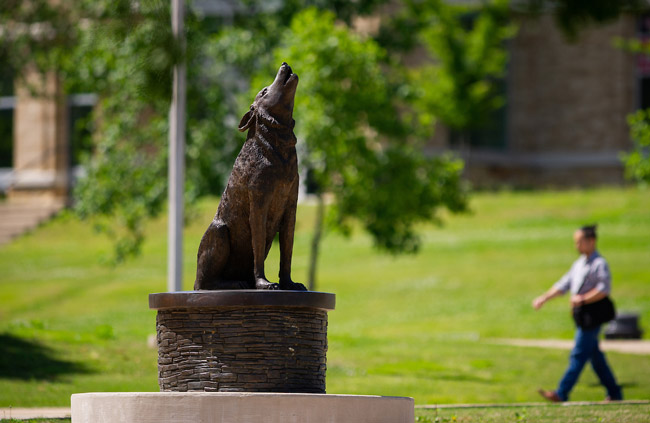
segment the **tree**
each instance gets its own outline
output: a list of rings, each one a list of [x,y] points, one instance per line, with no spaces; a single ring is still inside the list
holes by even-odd
[[[634,144],[634,148],[631,152],[623,154],[622,158],[625,165],[626,172],[626,176],[630,179],[634,180],[641,184],[646,184],[650,183],[650,108],[644,110],[640,110],[635,113],[628,116],[628,123],[630,127],[630,135]]]
[[[627,116],[627,121],[630,132],[630,138],[633,144],[633,148],[630,152],[621,154],[620,157],[625,167],[625,176],[629,179],[643,185],[650,183],[650,108],[643,110],[639,110]],[[619,38],[614,40],[616,46],[631,54],[638,55],[650,55],[650,47],[645,41],[637,39],[625,39]]]
[[[372,235],[377,247],[390,253],[416,252],[420,243],[414,227],[418,223],[431,220],[438,208],[445,207],[453,211],[465,209],[465,193],[460,183],[461,162],[448,157],[426,158],[418,148],[421,140],[408,136],[410,131],[399,111],[400,100],[404,102],[404,84],[390,81],[384,69],[390,65],[382,48],[372,40],[359,37],[343,24],[337,24],[333,12],[308,9],[296,15],[274,54],[275,63],[287,60],[301,76],[295,107],[296,131],[303,143],[302,162],[317,185],[318,210],[312,246],[309,286],[314,289],[318,247],[325,217],[323,196],[326,192],[334,194],[335,199],[327,215],[331,226],[346,233],[350,232],[352,220],[358,221]],[[263,84],[260,76],[253,87]]]
[[[49,0],[26,1],[0,5],[0,15],[11,25],[18,23],[48,23],[48,37],[34,37],[30,31],[13,30],[0,33],[0,58],[33,58],[41,71],[56,71],[66,82],[68,92],[97,92],[100,98],[93,121],[93,151],[85,158],[86,177],[75,191],[78,215],[93,220],[99,229],[115,238],[117,262],[137,253],[144,238],[143,223],[163,210],[166,189],[167,111],[169,106],[172,66],[182,59],[188,63],[187,199],[220,193],[242,140],[235,127],[250,98],[244,94],[261,83],[249,83],[254,75],[265,75],[285,59],[302,75],[298,101],[298,133],[306,142],[305,161],[317,186],[320,200],[327,189],[337,199],[326,215],[332,226],[348,234],[356,219],[372,234],[378,247],[392,253],[415,252],[420,244],[413,225],[433,218],[439,206],[458,211],[465,207],[465,193],[460,182],[461,162],[450,157],[426,158],[420,152],[421,124],[412,120],[411,89],[397,63],[391,60],[376,42],[354,35],[348,25],[357,14],[369,12],[384,0],[338,1],[319,1],[320,10],[307,8],[314,1],[295,0],[272,4],[261,0],[244,2],[230,19],[188,15],[186,56],[182,56],[170,31],[169,4],[162,0],[135,2],[128,0],[72,0],[63,7],[52,7]],[[22,59],[10,62],[17,74],[29,64]],[[325,217],[317,225],[321,231]],[[320,241],[315,237],[315,252]]]
[[[66,92],[95,92],[100,99],[91,121],[93,151],[81,161],[87,174],[75,190],[76,211],[81,218],[93,220],[96,228],[114,238],[115,250],[113,261],[118,262],[138,253],[144,237],[144,222],[162,212],[165,206],[167,153],[167,115],[170,100],[172,67],[180,60],[186,60],[188,72],[188,98],[186,199],[188,203],[205,194],[220,194],[241,142],[236,127],[242,104],[241,97],[249,89],[251,76],[272,59],[270,54],[293,15],[310,4],[310,0],[295,0],[271,4],[263,0],[244,1],[231,18],[203,17],[189,10],[186,25],[187,50],[184,58],[171,33],[169,2],[164,0],[72,0],[62,3],[49,0],[8,0],[0,4],[0,62],[9,65],[17,76],[25,74],[25,68],[35,68],[42,73],[53,72],[64,81]],[[357,12],[368,12],[382,0],[361,0],[355,3],[332,0],[319,3],[336,12],[341,19],[348,22]]]
[[[4,2],[0,9],[5,23],[0,41],[0,54],[20,77],[29,67],[44,74],[53,73],[63,80],[67,92],[93,92],[98,94],[99,102],[95,110],[94,152],[85,158],[84,165],[87,175],[76,188],[77,210],[82,218],[98,217],[95,227],[116,238],[115,256],[118,261],[138,250],[144,236],[142,225],[145,218],[157,215],[163,204],[166,190],[166,120],[171,90],[171,68],[181,57],[171,33],[169,9],[166,2],[97,1],[81,0],[63,3],[46,0]]]
[[[505,75],[508,56],[505,43],[516,34],[516,27],[511,23],[508,0],[496,0],[485,4],[480,9],[454,6],[442,1],[425,2],[407,1],[401,20],[419,28],[417,41],[421,43],[433,60],[428,64],[409,70],[415,90],[415,102],[421,114],[420,119],[424,122],[439,120],[450,128],[464,134],[470,130],[484,127],[492,113],[504,104],[505,100],[499,91],[500,81]]]

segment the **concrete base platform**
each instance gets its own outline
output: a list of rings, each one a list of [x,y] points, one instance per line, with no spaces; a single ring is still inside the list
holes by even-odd
[[[95,393],[75,394],[71,396],[72,414],[72,423],[154,423],[336,423],[414,423],[414,399],[405,397],[391,397],[344,395],[269,393],[254,393],[162,392],[160,393]]]

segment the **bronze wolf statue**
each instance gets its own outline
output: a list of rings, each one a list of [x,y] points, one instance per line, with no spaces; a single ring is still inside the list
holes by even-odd
[[[295,143],[293,109],[298,77],[287,63],[283,63],[273,83],[259,92],[249,110],[242,118],[238,128],[241,132],[248,130],[247,138],[236,160],[215,216],[201,240],[198,252],[195,290],[254,289],[277,290],[307,290],[302,284],[293,282],[291,278],[291,267],[299,181]],[[280,249],[280,260],[279,283],[270,283],[265,276],[264,263],[276,234],[279,233]]]

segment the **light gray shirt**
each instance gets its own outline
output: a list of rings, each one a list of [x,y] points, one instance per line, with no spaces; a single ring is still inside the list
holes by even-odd
[[[589,257],[582,255],[574,262],[570,270],[558,281],[553,286],[563,293],[569,291],[573,294],[583,294],[588,292],[595,288],[604,293],[609,294],[611,290],[611,276],[608,264],[604,258],[595,250]]]

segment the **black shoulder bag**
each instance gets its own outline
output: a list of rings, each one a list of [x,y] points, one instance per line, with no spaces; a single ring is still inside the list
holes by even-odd
[[[616,317],[616,313],[614,303],[607,295],[605,298],[592,303],[579,305],[572,309],[572,313],[575,324],[579,327],[585,330],[595,329],[601,325],[612,320]],[[578,291],[578,293],[584,284],[587,275],[585,274],[581,285]]]
[[[599,301],[574,307],[572,311],[573,313],[573,318],[577,326],[585,330],[595,329],[601,325],[614,319],[616,315],[614,303],[608,296]]]

